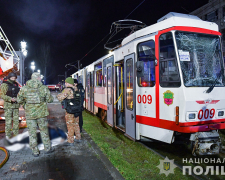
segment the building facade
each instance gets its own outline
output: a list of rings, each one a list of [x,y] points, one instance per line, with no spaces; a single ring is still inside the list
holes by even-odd
[[[203,6],[197,9],[190,13],[192,15],[193,15],[197,16],[203,20],[207,21],[214,22],[219,26],[219,30],[222,34],[222,45],[223,57],[225,57],[225,0],[209,0],[209,2]]]

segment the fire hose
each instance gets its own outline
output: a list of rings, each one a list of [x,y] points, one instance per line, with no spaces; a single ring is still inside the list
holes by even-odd
[[[3,166],[7,161],[9,157],[9,153],[4,147],[0,147],[0,150],[4,152],[6,155],[4,159],[0,164],[0,168],[4,167]],[[19,127],[19,129],[22,129],[28,127],[26,126],[22,127]],[[2,130],[1,132],[0,130],[0,133],[4,133],[5,131],[6,130]]]
[[[9,153],[4,147],[0,147],[0,151],[1,149],[4,153],[5,152],[6,155],[3,161],[1,162],[0,167],[1,169],[2,167],[7,161],[9,157]]]

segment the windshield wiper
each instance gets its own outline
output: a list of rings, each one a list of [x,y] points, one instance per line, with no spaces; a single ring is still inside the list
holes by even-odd
[[[219,78],[220,78],[222,74],[222,70],[221,70],[218,75],[217,77],[211,86],[204,92],[209,93],[214,89],[214,88],[216,84],[217,83]],[[223,70],[223,72],[224,72],[224,71]]]

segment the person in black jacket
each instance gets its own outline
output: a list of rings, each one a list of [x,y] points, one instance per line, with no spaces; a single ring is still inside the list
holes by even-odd
[[[84,100],[85,91],[83,87],[82,83],[78,83],[78,82],[75,78],[74,80],[74,86],[77,87],[79,92],[80,92],[81,98],[81,107],[82,111],[80,113],[79,118],[79,122],[80,132],[82,132],[83,121],[82,112],[84,110],[83,106]]]
[[[20,105],[21,104],[17,103],[17,95],[20,90],[18,83],[16,82],[17,76],[17,74],[12,72],[8,74],[8,80],[3,82],[1,86],[0,97],[4,100],[4,104],[5,122],[5,132],[7,139],[11,138],[12,136],[11,129],[12,127],[13,136],[14,136],[18,135],[19,131],[19,109]],[[13,123],[13,129],[12,126],[12,121]]]

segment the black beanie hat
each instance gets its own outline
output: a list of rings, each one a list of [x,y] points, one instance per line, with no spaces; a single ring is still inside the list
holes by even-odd
[[[16,77],[17,79],[17,74],[12,72],[8,74],[8,79],[10,79],[12,77]]]

